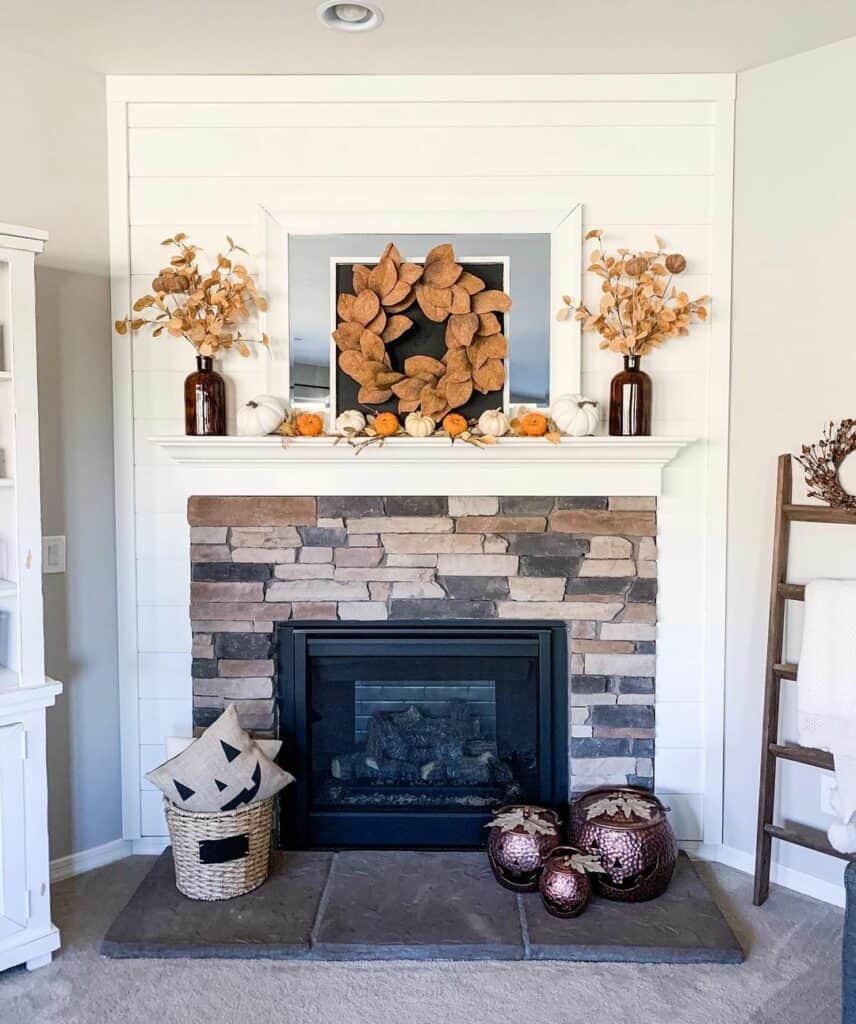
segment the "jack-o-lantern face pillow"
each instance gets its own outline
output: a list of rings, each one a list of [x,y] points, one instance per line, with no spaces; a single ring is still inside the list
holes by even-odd
[[[267,799],[294,781],[293,777],[266,756],[252,738],[240,727],[236,707],[231,704],[218,719],[193,743],[182,752],[146,774],[146,778],[180,808],[195,812],[209,812],[234,810],[244,805]]]

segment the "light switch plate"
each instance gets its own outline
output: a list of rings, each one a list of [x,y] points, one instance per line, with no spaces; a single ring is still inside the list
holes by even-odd
[[[42,540],[42,570],[44,574],[64,573],[66,569],[66,536],[45,536]]]
[[[821,775],[821,796],[820,801],[822,814],[835,815],[835,810],[832,804],[832,791],[835,786],[835,776],[831,773],[824,771]]]

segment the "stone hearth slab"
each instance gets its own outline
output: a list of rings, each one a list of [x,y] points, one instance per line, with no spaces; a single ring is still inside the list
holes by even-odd
[[[514,895],[496,884],[483,853],[474,852],[347,851],[336,855],[318,922],[313,932],[313,952],[329,959],[523,959],[524,953],[519,909]]]
[[[276,853],[269,879],[253,892],[232,900],[213,902],[191,900],[177,891],[171,849],[167,849],[158,859],[127,905],[112,924],[102,944],[101,954],[114,958],[297,958],[309,955],[311,933],[334,854],[321,852]]]
[[[557,919],[547,914],[537,894],[523,896],[531,959],[608,962],[668,963],[741,963],[745,957],[737,939],[686,854],[681,853],[670,887],[662,897],[645,903],[624,904],[594,897],[583,914],[571,921]]]
[[[227,902],[209,903],[189,900],[175,890],[171,851],[166,850],[107,933],[100,952],[114,958],[220,958],[346,960],[433,959],[460,960],[555,960],[671,963],[740,963],[744,955],[735,937],[686,855],[681,854],[671,888],[661,899],[633,906],[594,899],[581,917],[565,922],[547,916],[537,895],[516,896],[495,884],[483,853],[380,851],[284,853],[276,855],[270,879],[254,893]]]

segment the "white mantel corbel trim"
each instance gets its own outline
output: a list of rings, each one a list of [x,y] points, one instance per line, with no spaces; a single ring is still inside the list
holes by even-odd
[[[694,439],[689,437],[604,437],[564,438],[556,445],[542,439],[506,438],[485,449],[443,438],[389,438],[381,445],[371,445],[357,453],[351,445],[331,437],[283,439],[275,438],[160,436],[148,440],[189,472],[185,484],[191,494],[328,494],[567,495],[658,496],[661,492],[663,469]]]

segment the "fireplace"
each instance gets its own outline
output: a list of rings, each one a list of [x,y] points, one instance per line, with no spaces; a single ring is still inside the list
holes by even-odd
[[[233,703],[243,726],[259,738],[294,734],[294,709],[282,705],[281,679],[293,687],[293,638],[287,676],[282,666],[281,636],[302,635],[300,643],[391,638],[393,630],[420,630],[423,639],[454,639],[445,632],[467,627],[481,642],[549,629],[553,673],[561,672],[570,698],[560,717],[538,724],[541,762],[561,764],[564,786],[570,760],[570,790],[625,784],[654,787],[657,558],[655,498],[616,496],[195,496],[187,502],[190,527],[193,725],[198,734]],[[477,742],[499,722],[504,683],[471,660],[445,674],[444,683],[469,692],[409,692],[400,704],[385,708],[388,686],[437,684],[399,665],[388,666],[389,679],[373,671],[377,658],[346,683],[352,690],[340,698],[354,722],[342,735],[316,724],[316,736],[304,729],[299,741],[326,745],[317,771],[340,775],[325,789],[332,808],[313,807],[316,825],[349,814],[374,814],[377,828],[346,841],[381,844],[379,829],[393,821],[390,807],[366,805],[379,780],[343,778],[347,773],[381,771],[344,755],[361,754],[374,713],[424,706],[427,717],[479,723],[460,739],[461,759],[493,753]],[[309,783],[297,769],[302,809],[285,806],[283,841],[308,843]],[[464,762],[430,769],[472,778],[490,776],[494,799],[524,784],[518,777],[502,782],[503,770]],[[423,832],[428,813],[463,822],[461,806],[418,806],[419,786],[403,816],[419,810]],[[557,739],[566,718],[569,736],[561,753]],[[526,792],[550,803],[550,787]],[[382,842],[404,844],[399,830]],[[393,726],[379,718],[371,732]],[[356,791],[365,806],[355,809]],[[442,722],[428,729],[451,729]]]
[[[279,721],[286,765],[298,781],[283,794],[280,823],[282,845],[299,847],[474,847],[484,842],[484,827],[494,809],[509,803],[530,802],[560,807],[568,797],[567,680],[566,630],[563,624],[539,621],[507,623],[490,620],[435,623],[415,621],[387,623],[288,622],[277,627]]]

